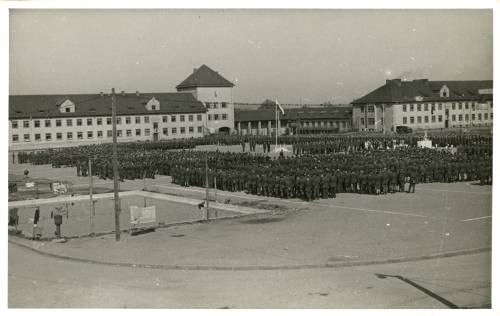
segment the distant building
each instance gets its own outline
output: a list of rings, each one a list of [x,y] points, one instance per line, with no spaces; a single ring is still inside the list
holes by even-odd
[[[431,81],[424,79],[409,81],[403,81],[399,79],[387,80],[385,84],[364,96],[352,102],[353,110],[353,125],[356,130],[363,131],[395,131],[397,126],[407,126],[413,129],[432,129],[439,128],[485,126],[493,124],[493,80],[475,81]]]
[[[352,109],[349,105],[345,107],[313,107],[291,108],[285,108],[285,115],[280,114],[278,125],[279,135],[286,134],[334,133],[347,131],[351,129],[352,115]],[[235,129],[238,134],[243,135],[275,135],[276,129],[276,105],[274,101],[266,100],[258,110],[235,110]]]
[[[178,92],[189,92],[199,101],[203,102],[207,109],[207,127],[211,133],[216,132],[224,132],[229,133],[233,131],[234,123],[234,106],[232,100],[232,89],[235,85],[204,64],[199,68],[194,70],[192,74],[190,75],[176,87]]]

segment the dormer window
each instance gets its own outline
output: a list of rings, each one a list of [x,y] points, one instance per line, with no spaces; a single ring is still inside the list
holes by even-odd
[[[149,111],[155,111],[160,110],[160,103],[154,96],[153,98],[149,100],[146,104],[146,109]]]
[[[444,84],[440,91],[440,97],[445,97],[445,98],[449,97],[450,91],[449,93],[449,88],[445,85]]]
[[[75,112],[75,105],[71,100],[67,99],[59,105],[59,109],[61,113],[71,113]]]

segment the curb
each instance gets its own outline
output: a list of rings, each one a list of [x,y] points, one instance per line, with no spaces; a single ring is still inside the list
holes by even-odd
[[[380,260],[356,261],[346,262],[318,264],[286,265],[278,266],[270,266],[266,265],[258,266],[214,266],[192,265],[170,265],[152,264],[136,263],[116,262],[102,261],[98,260],[81,258],[55,254],[43,251],[15,241],[9,240],[8,242],[12,244],[34,252],[43,256],[75,262],[111,266],[134,268],[169,270],[188,270],[211,271],[253,271],[260,270],[264,271],[269,270],[300,270],[326,268],[337,268],[359,266],[377,265],[406,262],[419,261],[432,259],[443,258],[487,252],[491,252],[491,247],[477,248],[454,251],[429,255],[397,258]]]

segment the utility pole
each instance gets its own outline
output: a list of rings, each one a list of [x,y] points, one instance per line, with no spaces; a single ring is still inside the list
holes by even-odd
[[[118,177],[119,177],[118,173],[117,150],[117,141],[116,118],[116,103],[115,90],[116,89],[112,88],[112,129],[113,133],[112,154],[113,172],[114,194],[115,216],[115,240],[120,242],[120,211],[121,213],[120,206],[119,196],[118,189]]]
[[[205,160],[206,176],[206,220],[210,219],[209,218],[209,186],[208,169],[208,150],[205,156]]]
[[[90,157],[88,162],[89,166],[89,172],[90,184],[89,188],[90,206],[90,235],[93,236],[94,236],[94,223],[93,219],[94,215],[94,211],[93,192],[93,184],[92,165],[92,161]]]

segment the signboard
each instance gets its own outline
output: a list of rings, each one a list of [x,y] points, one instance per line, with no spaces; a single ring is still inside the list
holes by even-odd
[[[427,139],[425,139],[417,142],[417,146],[420,148],[432,148],[432,141]]]
[[[35,184],[34,182],[26,182],[25,186],[27,187],[25,188],[32,188],[36,185]]]
[[[130,206],[130,212],[131,224],[134,225],[138,225],[143,224],[152,223],[156,222],[156,206],[152,205],[154,206],[142,207],[134,206]]]

